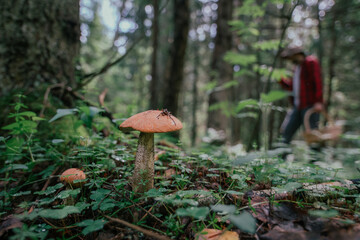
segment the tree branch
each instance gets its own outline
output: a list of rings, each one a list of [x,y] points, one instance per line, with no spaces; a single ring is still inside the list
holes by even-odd
[[[281,52],[282,48],[282,44],[284,40],[286,32],[291,23],[292,16],[295,9],[300,3],[300,1],[298,0],[291,9],[288,15],[286,24],[285,25],[283,28],[280,39],[277,49],[278,49],[273,61],[271,68],[271,72],[269,74],[265,87],[264,92],[267,93],[271,90],[271,79],[273,72],[274,72],[277,60]]]
[[[82,83],[80,85],[77,89],[78,89],[88,84],[96,77],[107,72],[109,69],[120,62],[125,59],[125,58],[134,48],[144,37],[145,36],[141,36],[133,42],[131,46],[127,49],[126,53],[121,56],[115,60],[114,61],[110,61],[110,60],[99,70],[89,74],[87,74],[81,79]]]

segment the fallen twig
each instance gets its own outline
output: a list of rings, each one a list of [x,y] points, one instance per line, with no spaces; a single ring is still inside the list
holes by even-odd
[[[166,236],[162,235],[159,234],[152,231],[148,230],[136,225],[130,223],[123,220],[117,218],[113,218],[109,216],[105,215],[105,217],[111,221],[116,222],[131,228],[137,231],[141,232],[146,235],[150,237],[152,237],[156,239],[163,240],[172,240]]]

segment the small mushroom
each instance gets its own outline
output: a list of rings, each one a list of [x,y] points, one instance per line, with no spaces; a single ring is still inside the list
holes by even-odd
[[[75,168],[70,168],[63,172],[60,177],[60,181],[61,181],[71,186],[72,187],[81,187],[84,183],[84,181],[73,182],[76,180],[84,180],[86,179],[86,175],[82,170]]]
[[[119,128],[123,131],[127,131],[136,130],[140,131],[138,145],[135,162],[134,174],[131,180],[134,191],[140,193],[145,192],[153,188],[154,184],[154,133],[160,133],[176,131],[182,129],[182,123],[169,112],[166,109],[162,111],[158,110],[151,110],[139,113],[129,118],[122,123]]]

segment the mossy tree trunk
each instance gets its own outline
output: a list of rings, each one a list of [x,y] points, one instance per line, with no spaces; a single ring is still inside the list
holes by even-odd
[[[0,0],[0,92],[2,100],[10,98],[13,93],[20,91],[27,95],[38,97],[40,104],[46,88],[59,83],[59,88],[54,88],[53,95],[56,95],[66,105],[72,105],[72,98],[66,94],[66,89],[68,89],[76,87],[75,73],[75,64],[79,51],[80,24],[79,15],[79,0],[33,0],[29,1],[13,0]]]

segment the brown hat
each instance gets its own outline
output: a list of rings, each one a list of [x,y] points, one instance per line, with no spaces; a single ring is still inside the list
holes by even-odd
[[[137,130],[141,132],[152,133],[159,133],[176,131],[182,129],[182,123],[175,117],[169,113],[166,115],[164,111],[156,110],[151,110],[142,112],[132,116],[123,122],[120,126],[120,130],[126,131],[127,130]]]
[[[297,54],[304,54],[305,56],[305,53],[302,47],[287,47],[289,48],[285,48],[281,53],[281,57],[285,59]]]

